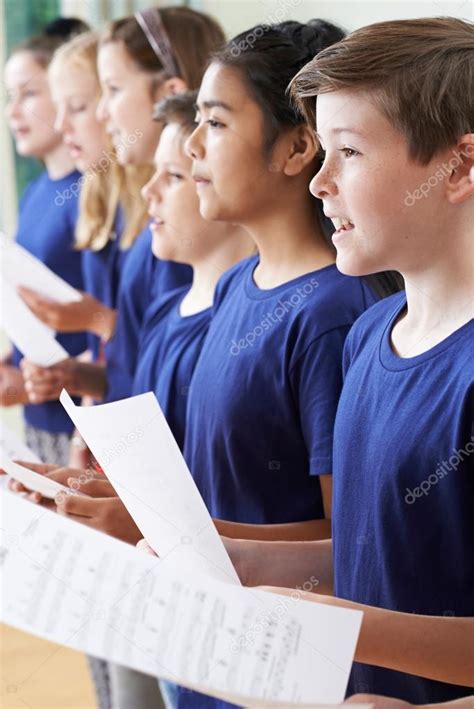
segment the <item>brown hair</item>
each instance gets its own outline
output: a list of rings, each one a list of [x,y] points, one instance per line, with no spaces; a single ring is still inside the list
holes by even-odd
[[[200,84],[211,53],[219,48],[225,41],[225,35],[218,22],[209,16],[186,7],[165,7],[159,9],[162,23],[166,31],[181,77],[186,83],[189,89],[197,89]],[[163,65],[152,48],[143,30],[135,17],[132,16],[114,21],[108,27],[102,37],[101,43],[114,42],[123,42],[129,55],[141,70],[152,75],[164,70]]]
[[[106,152],[96,166],[92,166],[83,176],[79,200],[79,213],[75,231],[75,248],[80,249],[88,249],[98,251],[104,248],[113,235],[115,221],[119,208],[124,212],[124,227],[120,237],[120,246],[124,249],[129,248],[148,220],[146,205],[140,195],[140,189],[149,178],[152,168],[148,166],[123,166],[119,164],[111,142],[106,138]],[[79,34],[56,51],[49,67],[50,74],[73,65],[80,67],[96,80],[98,97],[100,93],[100,85],[97,70],[98,35],[93,32]],[[104,159],[105,165],[101,166]]]
[[[459,136],[474,131],[474,26],[467,22],[449,17],[380,22],[357,30],[338,43],[323,50],[294,77],[290,85],[290,94],[311,125],[316,125],[316,97],[320,94],[346,89],[367,92],[393,126],[404,134],[407,141],[410,157],[426,165],[436,153],[455,144]]]
[[[195,120],[196,112],[196,103],[198,91],[187,91],[182,93],[166,97],[155,105],[153,115],[153,119],[166,125],[171,124],[178,124],[181,128],[184,136],[190,135],[193,131],[197,124]]]

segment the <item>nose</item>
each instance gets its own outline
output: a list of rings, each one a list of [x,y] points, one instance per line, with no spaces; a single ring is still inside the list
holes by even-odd
[[[326,160],[325,160],[319,171],[315,175],[310,182],[309,189],[312,195],[320,199],[323,199],[329,195],[333,196],[337,194],[337,187],[334,170]]]
[[[147,183],[143,187],[141,190],[141,194],[143,199],[150,204],[152,200],[155,201],[159,201],[161,197],[159,189],[159,181],[158,172],[155,172]]]
[[[57,111],[54,123],[54,130],[64,135],[67,129],[67,125],[66,112],[62,109],[58,108]]]
[[[17,93],[13,94],[12,92],[7,102],[5,112],[8,119],[20,116],[20,105],[19,98]]]
[[[201,138],[201,133],[202,129],[201,126],[197,126],[191,134],[186,141],[184,146],[186,154],[192,159],[195,160],[202,159],[205,153],[204,146],[203,142]]]
[[[96,112],[96,117],[98,121],[104,123],[108,119],[109,115],[107,107],[107,100],[104,93],[102,94],[98,102]]]

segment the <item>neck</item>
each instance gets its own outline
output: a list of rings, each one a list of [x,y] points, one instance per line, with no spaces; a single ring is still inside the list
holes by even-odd
[[[218,281],[227,270],[240,261],[255,252],[255,245],[249,234],[241,227],[229,224],[216,223],[210,224],[210,228],[214,228],[219,230],[218,246],[203,258],[192,264],[193,270],[193,280],[191,288],[182,302],[181,315],[188,315],[199,312],[213,305],[215,289]]]
[[[314,199],[309,198],[306,190],[300,190],[298,195],[280,200],[279,206],[275,209],[275,202],[265,214],[246,225],[256,244],[260,257],[260,261],[254,275],[257,285],[263,288],[272,288],[306,273],[322,268],[335,262],[335,252],[326,240],[316,215],[316,205]]]
[[[59,143],[56,147],[49,152],[43,158],[49,177],[54,180],[60,179],[73,171],[75,166],[67,148],[63,143]]]
[[[404,272],[408,308],[407,319],[411,327],[434,327],[442,322],[453,331],[473,317],[474,313],[474,293],[471,227],[467,226],[453,242],[449,249],[445,248],[434,249],[430,255],[431,262],[428,267],[421,267],[417,270]],[[456,233],[454,229],[450,233]]]

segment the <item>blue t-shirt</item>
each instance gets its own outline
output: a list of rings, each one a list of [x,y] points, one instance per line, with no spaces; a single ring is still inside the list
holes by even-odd
[[[154,392],[177,442],[183,449],[187,398],[194,368],[210,323],[212,310],[209,308],[196,314],[184,317],[180,315],[180,305],[190,286],[184,286],[167,294],[153,304],[147,313],[142,330],[139,345],[140,356],[134,378],[132,394],[136,395],[150,391]]]
[[[75,171],[58,180],[52,180],[45,171],[27,187],[20,202],[16,241],[74,287],[83,291],[82,260],[82,253],[74,249],[78,196],[81,174]],[[29,404],[24,406],[24,416],[27,423],[39,429],[54,433],[72,432],[73,424],[59,401],[50,401],[40,404]],[[87,349],[87,338],[85,333],[60,333],[55,337],[71,356],[75,356]],[[13,364],[18,365],[23,356],[15,347],[13,353]]]
[[[116,310],[120,279],[126,260],[131,248],[126,250],[120,249],[120,240],[123,228],[123,215],[119,207],[114,223],[114,229],[108,242],[100,251],[85,249],[82,258],[83,268],[84,290],[105,305]],[[101,347],[100,338],[92,333],[88,333],[88,346],[94,361],[98,359]]]
[[[139,337],[146,310],[155,299],[160,299],[165,293],[178,287],[190,283],[192,279],[192,269],[185,265],[157,259],[151,251],[152,236],[148,226],[137,238],[127,258],[122,274],[117,302],[117,321],[114,335],[105,347],[108,386],[105,401],[112,401],[128,397],[131,393],[137,361]]]
[[[334,265],[304,275],[276,288],[263,290],[256,286],[252,276],[260,258],[255,256],[241,262],[222,277],[217,288],[214,315],[193,378],[189,394],[185,454],[189,467],[212,516],[233,521],[258,524],[287,523],[322,518],[324,514],[318,475],[332,472],[333,425],[342,383],[342,355],[345,338],[354,321],[377,298],[362,279],[343,276]],[[177,703],[178,709],[214,709],[234,706],[179,687]]]
[[[195,371],[189,395],[185,455],[196,482],[212,516],[234,521],[257,524],[288,523],[324,517],[318,475],[332,472],[333,423],[342,382],[342,354],[344,341],[353,322],[377,298],[362,280],[341,275],[334,264],[304,275],[273,289],[260,290],[252,278],[259,256],[253,256],[237,265],[221,278],[216,292],[214,316]]]
[[[406,305],[405,293],[401,293],[380,302],[361,317],[347,338],[344,356],[345,379],[336,419],[334,439],[334,469],[333,528],[335,593],[339,597],[400,612],[440,616],[472,616],[474,612],[474,518],[473,353],[474,319],[430,350],[417,356],[402,359],[393,352],[390,342],[392,325]],[[464,688],[389,670],[355,663],[349,685],[349,693],[360,692],[392,696],[417,704],[442,702],[473,693],[471,688]]]

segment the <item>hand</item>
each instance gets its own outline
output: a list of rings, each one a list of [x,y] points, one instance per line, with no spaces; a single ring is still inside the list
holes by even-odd
[[[52,479],[62,484],[66,485],[68,479],[73,479],[88,472],[50,464],[36,463],[21,461],[15,461],[20,465],[48,478]],[[9,482],[9,489],[18,493],[28,493],[27,497],[33,502],[38,503],[50,504],[51,500],[44,498],[39,492],[33,491],[26,487],[20,482],[12,478]],[[7,472],[0,468],[0,474],[5,474]]]
[[[30,403],[37,404],[58,399],[63,388],[66,388],[70,393],[75,393],[75,383],[76,361],[74,358],[68,358],[55,365],[48,367],[43,367],[36,365],[25,358],[20,361],[20,367],[22,372],[24,383],[24,388],[27,396]]]
[[[413,705],[402,700],[377,695],[365,694],[357,694],[352,696],[343,703],[346,704],[371,704],[374,709],[404,709]]]
[[[153,556],[157,557],[158,556],[154,551],[149,545],[144,538],[142,538],[136,544],[137,548],[150,555]]]
[[[134,545],[142,538],[142,534],[136,525],[123,504],[118,497],[91,498],[69,495],[63,497],[57,506],[58,513],[124,541]],[[82,492],[84,492],[93,485],[93,480],[80,487]],[[96,484],[105,481],[95,481]]]
[[[18,368],[8,364],[0,363],[0,406],[11,406],[19,404],[24,404],[29,402],[23,379],[23,375]]]
[[[81,300],[67,303],[61,303],[23,286],[18,286],[18,292],[28,306],[37,317],[56,331],[63,332],[72,332],[89,331],[108,340],[114,332],[116,312],[106,306],[90,295],[83,292]]]

